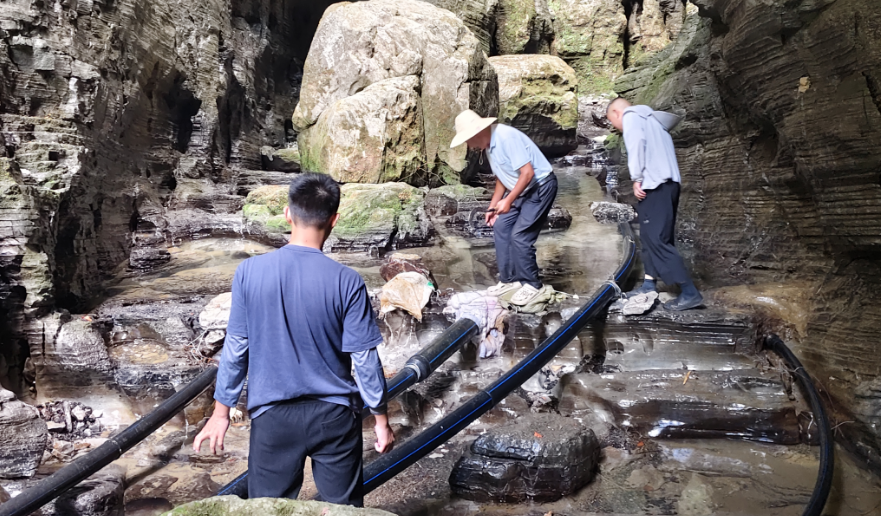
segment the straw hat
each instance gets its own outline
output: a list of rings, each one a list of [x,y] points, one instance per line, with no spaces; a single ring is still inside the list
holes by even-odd
[[[483,118],[473,111],[469,109],[462,112],[455,118],[455,126],[456,134],[451,143],[450,147],[454,148],[463,144],[486,128],[493,124],[497,120],[495,117]]]

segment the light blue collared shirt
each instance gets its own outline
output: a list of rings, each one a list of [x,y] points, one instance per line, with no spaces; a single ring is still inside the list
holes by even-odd
[[[672,138],[667,129],[658,119],[653,116],[654,111],[651,107],[642,105],[628,107],[623,114],[623,136],[628,156],[628,165],[632,181],[642,183],[641,188],[645,190],[652,190],[669,180],[679,183],[681,179]]]
[[[494,124],[492,128],[491,142],[487,152],[492,172],[508,190],[513,190],[520,176],[520,169],[528,163],[531,163],[534,170],[534,177],[529,187],[551,174],[553,169],[550,163],[533,141],[525,134],[516,128],[502,124]]]

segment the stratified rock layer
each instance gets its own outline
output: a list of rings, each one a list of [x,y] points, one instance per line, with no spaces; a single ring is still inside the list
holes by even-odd
[[[578,123],[578,102],[575,93],[577,82],[574,70],[558,57],[546,55],[510,55],[490,58],[490,62],[496,70],[499,82],[499,122],[511,125],[527,134],[547,156],[562,156],[577,147],[576,131]]]
[[[300,131],[299,146],[303,169],[325,172],[344,182],[376,182],[393,179],[405,179],[414,184],[437,183],[467,179],[473,166],[467,166],[465,145],[451,150],[449,146],[454,134],[454,117],[468,107],[485,116],[496,115],[498,103],[496,76],[477,40],[462,22],[450,12],[417,0],[375,0],[370,2],[338,4],[326,12],[320,24],[305,64],[300,99],[292,118],[294,127]]]
[[[424,194],[421,190],[404,183],[387,183],[379,185],[351,183],[341,186],[340,218],[324,247],[326,251],[382,251],[392,248],[414,247],[424,245],[433,234],[433,227],[423,207]],[[249,223],[249,229],[254,236],[262,234],[264,238],[280,246],[287,242],[291,227],[284,218],[283,211],[288,202],[288,186],[277,185],[258,188],[249,194],[243,211],[245,220]]]
[[[17,400],[0,401],[0,478],[9,478],[28,477],[33,475],[39,465],[47,443],[48,435],[47,425],[40,417],[39,411],[34,407]]]
[[[470,451],[457,462],[450,476],[451,489],[459,496],[472,500],[516,503],[532,500],[539,502],[556,500],[579,489],[592,480],[599,458],[599,443],[592,430],[584,427],[576,420],[550,414],[541,414],[524,421],[493,429],[477,438],[471,446]]]
[[[679,211],[679,246],[692,269],[708,285],[756,284],[756,291],[783,292],[788,284],[804,286],[796,312],[779,314],[777,328],[802,328],[790,336],[803,362],[832,397],[832,407],[843,412],[840,421],[856,421],[839,427],[860,452],[881,466],[881,397],[876,383],[881,371],[881,293],[881,264],[878,260],[881,229],[881,189],[878,182],[878,164],[881,160],[881,32],[876,3],[868,0],[798,1],[699,0],[700,17],[690,17],[676,43],[621,79],[616,86],[625,96],[658,109],[681,110],[687,118],[673,134],[683,176],[683,190]],[[745,306],[762,304],[762,299],[742,299]]]

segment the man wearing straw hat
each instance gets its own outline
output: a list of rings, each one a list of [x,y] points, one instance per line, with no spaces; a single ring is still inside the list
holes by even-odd
[[[496,180],[495,190],[485,217],[487,224],[493,227],[500,282],[487,291],[491,295],[504,296],[513,292],[510,302],[514,305],[524,306],[553,290],[549,285],[542,285],[537,264],[535,244],[556,197],[558,185],[550,163],[531,139],[518,129],[502,124],[495,124],[496,117],[484,118],[471,110],[465,110],[455,118],[456,134],[451,143],[451,148],[467,143],[469,148],[485,152]]]

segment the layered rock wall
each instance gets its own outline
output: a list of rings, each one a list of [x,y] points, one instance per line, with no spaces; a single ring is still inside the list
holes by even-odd
[[[783,1],[699,0],[700,17],[689,19],[677,42],[619,80],[617,89],[632,100],[687,115],[674,135],[683,176],[683,192],[679,213],[679,242],[693,270],[705,285],[721,287],[718,295],[753,307],[769,315],[769,325],[799,343],[797,351],[827,393],[843,424],[838,429],[879,466],[881,442],[880,352],[881,292],[881,190],[878,173],[881,151],[881,32],[876,3],[866,0]],[[728,286],[743,283],[751,285],[745,290]]]
[[[0,9],[0,289],[0,375],[7,386],[21,393],[25,360],[55,338],[56,324],[37,322],[57,307],[81,310],[99,290],[101,281],[135,249],[132,264],[140,266],[168,259],[164,250],[175,213],[190,210],[188,220],[221,216],[242,206],[235,190],[241,169],[261,169],[261,146],[282,147],[296,138],[288,118],[296,103],[303,60],[319,17],[329,2],[284,2],[273,0],[213,0],[198,2],[78,0],[56,3],[9,0]]]

